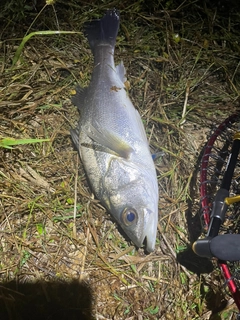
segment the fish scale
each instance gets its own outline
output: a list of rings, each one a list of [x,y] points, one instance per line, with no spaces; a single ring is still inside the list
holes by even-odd
[[[155,167],[152,158],[143,124],[140,115],[131,102],[124,85],[126,72],[122,62],[116,67],[114,63],[114,52],[116,39],[119,27],[119,12],[114,9],[109,11],[99,20],[94,20],[86,24],[84,32],[88,39],[94,58],[94,66],[89,87],[83,89],[79,88],[72,100],[79,110],[80,118],[76,129],[71,129],[71,135],[74,143],[79,152],[85,171],[94,194],[98,198],[137,247],[145,246],[146,251],[151,252],[155,247],[158,219],[158,185]]]

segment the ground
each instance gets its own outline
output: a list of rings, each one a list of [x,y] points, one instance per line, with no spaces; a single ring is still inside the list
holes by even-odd
[[[1,319],[182,319],[233,319],[237,309],[224,287],[220,272],[212,261],[200,258],[192,253],[191,244],[202,232],[199,217],[199,164],[203,148],[212,129],[229,115],[238,110],[240,87],[239,55],[240,15],[237,2],[211,1],[120,1],[58,1],[54,2],[14,0],[1,4],[0,25],[1,36],[0,49],[1,72],[0,87],[0,309]],[[89,83],[93,62],[89,46],[82,32],[83,23],[92,19],[101,17],[107,9],[117,7],[121,14],[121,24],[117,40],[115,59],[117,63],[123,60],[127,71],[130,97],[143,119],[152,152],[164,151],[164,155],[155,161],[159,184],[159,219],[156,249],[152,254],[146,254],[142,248],[138,249],[122,234],[117,225],[91,192],[80,160],[71,140],[69,130],[76,125],[79,116],[75,106],[70,101],[77,83],[84,87]],[[49,139],[43,142],[27,143],[26,139]],[[27,35],[39,31],[27,40]]]

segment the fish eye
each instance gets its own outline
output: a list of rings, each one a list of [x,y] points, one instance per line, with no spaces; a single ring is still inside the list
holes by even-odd
[[[124,210],[122,214],[122,220],[125,225],[128,226],[133,225],[131,224],[136,223],[137,219],[137,213],[134,209],[130,209],[128,208]]]

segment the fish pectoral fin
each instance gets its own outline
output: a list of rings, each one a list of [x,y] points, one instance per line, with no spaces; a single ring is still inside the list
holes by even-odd
[[[119,137],[115,135],[111,132],[104,129],[97,129],[93,126],[89,124],[88,130],[84,132],[88,135],[89,139],[90,138],[95,142],[99,144],[103,147],[108,149],[111,151],[108,153],[112,153],[117,155],[122,158],[128,159],[130,155],[133,150],[132,147]]]

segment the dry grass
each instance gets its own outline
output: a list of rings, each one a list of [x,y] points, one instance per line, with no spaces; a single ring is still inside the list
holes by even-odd
[[[191,243],[201,232],[198,216],[198,192],[197,171],[200,154],[212,125],[216,124],[237,109],[240,91],[239,84],[239,31],[240,17],[235,7],[230,10],[225,2],[219,6],[206,2],[204,6],[200,2],[159,1],[130,3],[126,1],[102,1],[98,4],[71,0],[67,5],[60,1],[45,7],[35,21],[31,23],[38,14],[33,8],[21,8],[23,1],[18,0],[19,11],[13,5],[13,1],[3,7],[1,21],[0,138],[11,137],[16,139],[49,138],[50,142],[17,146],[12,149],[0,148],[0,319],[7,319],[192,319],[229,319],[235,307],[223,288],[219,271],[212,272],[212,262],[195,257],[190,250]],[[92,68],[92,59],[87,42],[83,35],[60,35],[38,36],[27,42],[18,62],[12,68],[12,60],[21,40],[27,32],[46,30],[59,30],[81,31],[83,22],[101,16],[107,8],[117,7],[121,13],[121,24],[116,50],[116,63],[123,59],[131,86],[130,96],[142,115],[153,152],[164,151],[165,155],[156,162],[160,190],[159,209],[160,214],[156,250],[147,256],[142,249],[137,250],[119,231],[115,222],[91,193],[80,161],[70,139],[69,128],[75,126],[78,116],[76,108],[71,104],[70,97],[77,81],[83,86],[87,86]],[[77,216],[73,218],[75,208]]]

